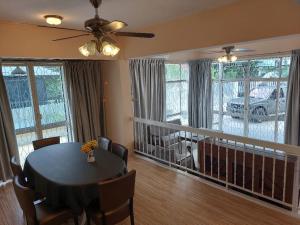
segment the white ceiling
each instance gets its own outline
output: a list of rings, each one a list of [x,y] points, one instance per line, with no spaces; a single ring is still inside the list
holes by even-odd
[[[239,0],[104,0],[100,9],[100,17],[110,20],[121,20],[129,24],[129,28],[136,28],[158,23],[197,12],[197,11],[216,8]],[[46,24],[42,17],[47,14],[57,14],[63,16],[64,20],[61,26],[65,27],[82,28],[84,21],[94,16],[94,10],[88,0],[0,0],[0,20],[4,20],[36,24]]]

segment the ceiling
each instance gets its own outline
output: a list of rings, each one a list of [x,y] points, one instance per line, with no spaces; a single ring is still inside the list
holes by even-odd
[[[121,20],[129,24],[129,30],[132,28],[137,28],[153,24],[162,22],[194,13],[200,11],[220,7],[224,5],[232,3],[239,0],[103,0],[102,6],[100,10],[100,17],[110,20]],[[42,17],[47,14],[57,14],[64,17],[62,27],[83,28],[83,22],[94,15],[94,10],[88,0],[0,0],[0,20],[3,20],[35,24],[46,24]]]
[[[216,59],[225,53],[210,53],[212,52],[221,50],[225,46],[229,46],[233,45],[236,48],[243,48],[251,50],[251,52],[245,52],[233,53],[240,58],[244,58],[261,57],[273,55],[285,55],[290,53],[294,49],[300,49],[300,34],[295,35],[291,35],[253,41],[240,43],[230,43],[226,45],[222,46],[217,46],[206,48],[189,50],[160,55],[150,56],[156,58],[164,58],[170,62],[185,62],[191,60],[199,59],[204,58]],[[276,48],[273,47],[276,46]]]

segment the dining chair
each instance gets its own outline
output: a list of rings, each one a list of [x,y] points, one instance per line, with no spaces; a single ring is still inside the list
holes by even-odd
[[[50,146],[48,145],[60,144],[60,137],[58,136],[54,137],[53,137],[41,139],[33,141],[32,142],[34,150],[37,150],[43,147]]]
[[[96,225],[111,225],[116,224],[130,216],[131,225],[134,225],[133,197],[134,196],[135,182],[136,172],[137,171],[133,170],[125,175],[114,179],[102,182],[98,184],[99,197],[99,201],[95,204],[91,204],[86,210],[87,220],[87,225],[90,225],[92,220]]]
[[[23,172],[21,165],[17,162],[16,156],[13,156],[12,158],[11,156],[10,165],[14,176],[22,176]]]
[[[71,210],[69,209],[54,210],[50,209],[46,206],[45,201],[40,201],[34,202],[34,194],[33,190],[27,187],[23,186],[20,182],[20,176],[15,176],[13,184],[16,195],[20,206],[23,211],[24,215],[26,219],[27,225],[59,225],[66,222],[73,217],[75,223],[73,224],[78,225],[78,220],[77,216],[73,215]]]
[[[101,149],[109,151],[111,151],[111,148],[112,142],[109,138],[101,136],[98,138],[98,142],[100,149]]]
[[[125,163],[127,166],[128,156],[128,149],[122,145],[116,143],[112,143],[112,153],[113,153],[122,159]]]

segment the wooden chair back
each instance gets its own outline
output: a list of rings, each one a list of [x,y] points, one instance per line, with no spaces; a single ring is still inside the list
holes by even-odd
[[[112,153],[113,153],[122,159],[125,163],[127,166],[128,154],[128,149],[124,146],[116,143],[112,143]]]
[[[99,192],[100,210],[103,214],[103,219],[105,222],[105,224],[113,224],[117,223],[130,216],[130,213],[133,213],[133,199],[134,193],[136,172],[137,171],[133,170],[121,177],[100,183],[99,186]]]
[[[112,142],[109,138],[101,136],[98,138],[98,144],[100,148],[100,149],[108,151],[111,151]]]
[[[60,144],[60,137],[58,136],[54,137],[47,138],[36,140],[32,142],[33,144],[33,146],[34,150],[37,150],[43,147],[50,146],[48,145]]]
[[[23,173],[21,165],[17,162],[17,160],[15,156],[13,156],[10,161],[11,168],[14,176],[22,176],[22,172]]]
[[[34,206],[34,194],[33,190],[27,187],[23,186],[21,182],[21,178],[18,176],[16,176],[15,175],[13,184],[15,192],[16,195],[20,206],[21,207],[26,218],[27,223],[28,225],[32,225],[37,224],[35,207]]]

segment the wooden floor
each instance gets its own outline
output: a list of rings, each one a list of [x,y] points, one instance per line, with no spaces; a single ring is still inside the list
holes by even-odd
[[[129,160],[129,169],[137,169],[137,174],[135,199],[135,211],[136,225],[228,225],[232,224],[237,225],[269,225],[273,224],[280,225],[300,225],[300,220],[288,216],[227,193],[209,186],[187,176],[161,167],[145,160],[132,156]],[[4,187],[0,188],[0,225],[24,225],[22,214],[15,197],[12,186],[13,185],[9,184]],[[129,221],[125,221],[122,225],[129,224]]]

